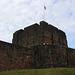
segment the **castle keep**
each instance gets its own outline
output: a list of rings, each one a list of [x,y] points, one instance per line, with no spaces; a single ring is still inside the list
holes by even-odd
[[[49,24],[43,21],[39,23],[41,24],[40,25],[36,24],[32,25],[28,27],[23,30],[22,29],[18,31],[15,32],[13,38],[13,44],[19,45],[22,46],[35,45],[39,45],[40,43],[40,45],[44,44],[48,44],[59,45],[67,46],[67,42],[65,33],[57,28],[51,25],[47,25]]]
[[[34,24],[28,27],[24,28],[24,30],[21,29],[21,30],[16,31],[13,35],[13,37],[12,44],[1,41],[0,42],[0,71],[14,70],[23,69],[33,69],[46,68],[65,67],[72,68],[70,67],[75,67],[75,49],[69,48],[68,48],[66,36],[64,32],[53,26],[49,24],[44,21],[41,21],[39,26],[39,24]]]

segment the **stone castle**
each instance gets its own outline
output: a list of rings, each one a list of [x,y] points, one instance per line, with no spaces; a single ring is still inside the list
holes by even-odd
[[[1,41],[0,42],[0,71],[14,70],[23,69],[30,69],[49,68],[62,67],[66,67],[71,68],[75,67],[75,49],[69,48],[68,48],[66,36],[64,32],[53,26],[49,24],[44,21],[41,21],[39,26],[37,23],[25,28],[24,29],[23,31],[22,29],[17,31],[13,34],[13,37],[12,44]]]
[[[22,29],[14,33],[13,40],[13,44],[19,45],[22,46],[35,45],[41,44],[39,45],[41,45],[45,43],[45,44],[49,44],[60,45],[67,46],[67,42],[65,33],[62,31],[56,28],[51,25],[47,25],[49,24],[43,21],[39,23],[41,24],[40,25],[36,24],[32,25],[28,27],[23,30]]]

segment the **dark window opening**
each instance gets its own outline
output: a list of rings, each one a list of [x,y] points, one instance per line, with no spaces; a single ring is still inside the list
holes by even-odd
[[[34,41],[33,42],[34,44]]]
[[[54,44],[53,35],[53,33],[51,36],[52,44]]]
[[[60,37],[58,40],[60,45],[61,41],[60,43]]]
[[[42,31],[42,37],[44,37],[44,31]]]

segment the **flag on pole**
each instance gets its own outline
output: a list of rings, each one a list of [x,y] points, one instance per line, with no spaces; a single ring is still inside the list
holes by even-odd
[[[44,6],[45,11],[46,10],[46,6]]]

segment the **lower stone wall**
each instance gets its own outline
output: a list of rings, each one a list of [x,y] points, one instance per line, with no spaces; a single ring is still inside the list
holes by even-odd
[[[37,48],[36,53],[36,67],[39,68],[48,68],[53,67],[51,68],[56,67],[75,67],[75,49],[68,48],[63,46],[53,45],[37,45],[39,46],[35,48]]]
[[[33,49],[29,48],[26,48],[14,45],[0,41],[0,71],[13,70],[21,69],[25,69],[34,68],[34,53]]]
[[[61,46],[59,47],[60,46],[50,45],[38,45],[38,47],[36,51],[37,51],[36,54],[36,59],[37,57],[36,61],[39,61],[35,63],[37,63],[36,67],[38,68],[42,68],[40,67],[44,68],[57,67],[67,67],[67,53],[66,55],[67,51],[66,48]]]
[[[37,45],[29,48],[27,47],[23,47],[16,45],[15,45],[8,43],[0,41],[0,71],[14,70],[25,69],[30,69],[43,68],[47,68],[62,67],[75,67],[75,49],[73,49],[61,46],[53,45]]]
[[[75,68],[75,49],[67,48],[68,52],[68,67],[70,67]]]

